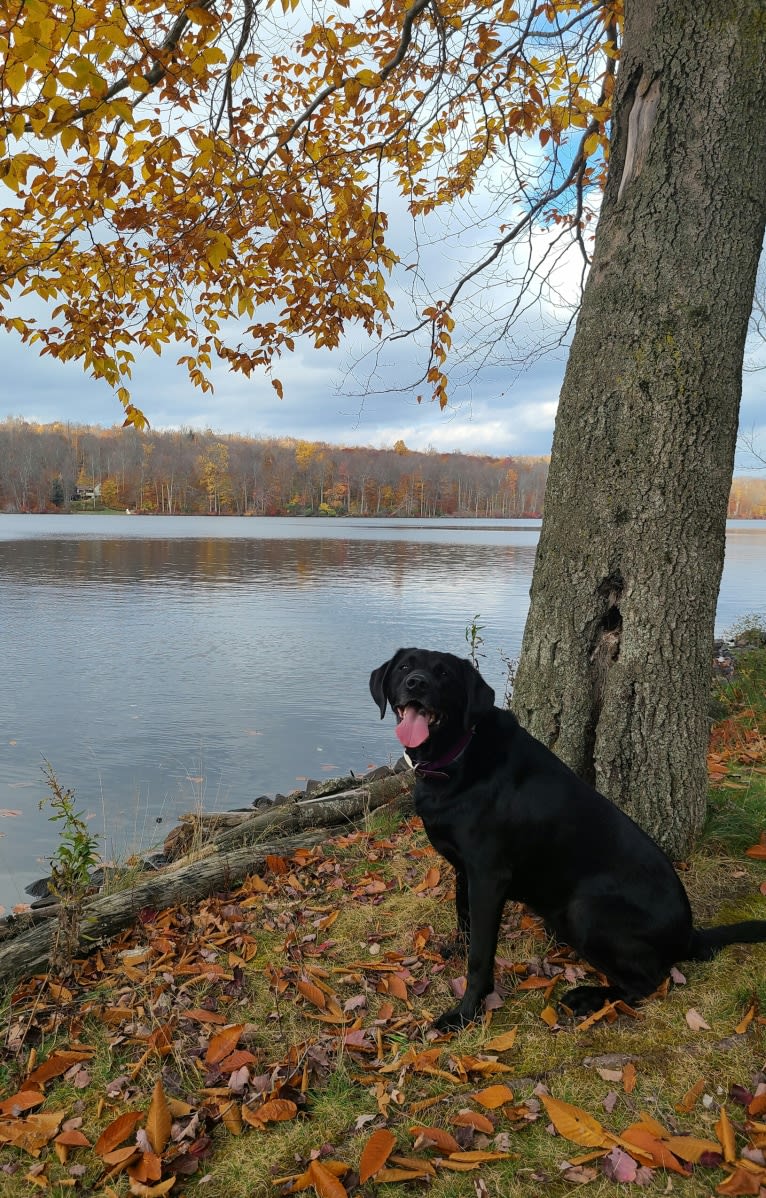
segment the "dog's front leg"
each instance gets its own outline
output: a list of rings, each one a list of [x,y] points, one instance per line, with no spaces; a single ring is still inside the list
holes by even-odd
[[[467,877],[463,869],[455,865],[455,902],[457,926],[455,934],[444,942],[440,947],[441,956],[446,959],[463,952],[467,949],[470,938],[470,921],[468,887]]]
[[[492,991],[494,983],[494,961],[500,924],[507,886],[507,879],[503,879],[502,884],[498,879],[473,873],[468,875],[467,884],[470,938],[468,960],[468,973],[466,991],[460,1003],[444,1012],[435,1022],[435,1026],[441,1030],[456,1029],[473,1020],[479,1015],[484,997]]]

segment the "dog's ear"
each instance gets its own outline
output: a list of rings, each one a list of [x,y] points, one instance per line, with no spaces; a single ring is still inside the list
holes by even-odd
[[[483,678],[477,669],[468,658],[462,661],[466,700],[464,723],[467,730],[473,726],[477,719],[492,710],[494,706],[495,692]]]
[[[407,650],[399,649],[390,660],[386,662],[371,673],[369,684],[372,696],[379,707],[381,719],[385,717],[387,702],[387,686],[392,671],[398,661]]]

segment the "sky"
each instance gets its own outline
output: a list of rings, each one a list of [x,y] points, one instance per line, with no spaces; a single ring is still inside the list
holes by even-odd
[[[284,384],[284,398],[280,401],[265,375],[256,373],[248,380],[219,366],[214,369],[214,394],[193,388],[171,350],[160,359],[148,352],[137,361],[132,388],[134,397],[154,428],[188,427],[263,437],[291,437],[337,444],[387,447],[402,439],[410,449],[470,452],[497,456],[549,454],[558,399],[566,361],[566,345],[557,347],[524,367],[501,361],[488,364],[472,378],[454,382],[451,405],[443,411],[427,399],[418,405],[413,381],[422,360],[412,342],[398,341],[380,349],[352,334],[338,351],[315,350],[306,344],[281,361],[275,372]],[[0,418],[15,417],[46,423],[60,420],[107,426],[122,423],[122,409],[106,385],[88,378],[76,364],[61,363],[19,343],[13,335],[0,334]],[[764,369],[744,371],[740,429],[747,435],[753,434],[762,454],[766,455],[766,347],[754,343],[747,357],[750,364],[764,363]],[[527,335],[532,343],[544,323],[549,330],[563,314],[541,307],[527,319]],[[758,464],[741,444],[737,457],[737,472],[747,472]],[[580,266],[570,263],[569,295],[575,296]],[[371,393],[367,379],[373,366],[385,389]]]
[[[279,361],[274,371],[285,389],[281,401],[263,372],[255,372],[248,380],[219,364],[213,368],[214,393],[204,393],[192,386],[183,367],[176,366],[177,346],[158,358],[150,351],[137,358],[131,387],[133,400],[156,429],[194,428],[259,437],[289,437],[346,445],[389,447],[401,439],[413,450],[460,451],[497,456],[549,454],[558,399],[566,362],[566,328],[576,307],[582,275],[582,259],[574,249],[556,263],[551,285],[518,321],[514,345],[497,343],[481,370],[458,364],[450,375],[451,403],[444,411],[426,397],[418,404],[416,381],[423,368],[423,351],[410,338],[375,346],[353,329],[338,351],[316,350],[305,343]],[[60,421],[107,426],[123,423],[122,408],[105,383],[88,378],[77,365],[40,356],[34,347],[23,346],[13,334],[0,333],[0,419],[14,416],[41,423]],[[419,268],[433,295],[445,295],[460,271],[483,254],[477,246],[476,226],[463,212],[451,228],[435,226],[429,242],[419,242]],[[756,338],[748,349],[746,361],[763,369],[744,371],[740,428],[766,458],[766,343]],[[514,299],[514,262],[507,258],[502,273],[476,293],[482,308],[471,326],[463,325],[463,338],[479,346],[493,315]],[[391,228],[395,247],[407,262],[406,214],[393,210]],[[740,444],[735,470],[741,474],[763,466]],[[401,323],[411,324],[411,297],[393,290]],[[556,342],[562,335],[565,343],[538,354],[541,342]],[[545,252],[547,234],[538,231],[536,252]],[[419,308],[430,298],[421,292]],[[494,229],[485,231],[485,248]],[[525,262],[526,248],[517,251]],[[766,269],[761,268],[766,292]]]

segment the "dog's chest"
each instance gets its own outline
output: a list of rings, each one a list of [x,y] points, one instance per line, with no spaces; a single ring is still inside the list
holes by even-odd
[[[414,795],[416,812],[421,817],[428,838],[434,848],[455,866],[462,866],[477,838],[476,813],[471,811],[470,802],[465,792],[451,792],[443,788],[437,789],[432,785],[419,783]]]

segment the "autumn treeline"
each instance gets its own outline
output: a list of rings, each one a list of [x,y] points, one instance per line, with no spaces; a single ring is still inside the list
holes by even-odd
[[[269,439],[186,430],[136,432],[133,428],[105,428],[67,424],[40,425],[13,418],[0,423],[0,510],[20,512],[68,511],[87,505],[109,509],[168,514],[343,515],[428,517],[449,516],[497,517],[540,516],[549,460],[543,457],[490,457],[465,454],[410,451],[400,440],[392,448],[344,447],[287,438]],[[766,478],[734,478],[728,515],[741,518],[766,518]]]
[[[189,430],[139,432],[131,428],[103,428],[70,424],[39,425],[16,418],[0,423],[0,509],[27,512],[80,509],[84,502],[110,509],[165,514],[343,515],[428,517],[457,515],[487,517],[537,516],[541,513],[548,458],[493,458],[464,454],[409,451],[401,440],[393,448],[344,447],[287,438],[264,439]]]

